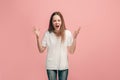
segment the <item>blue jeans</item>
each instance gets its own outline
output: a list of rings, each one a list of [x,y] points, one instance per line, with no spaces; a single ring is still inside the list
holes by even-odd
[[[67,80],[68,74],[68,69],[64,70],[47,70],[48,80],[57,80],[57,72],[58,74],[58,79],[61,80]]]

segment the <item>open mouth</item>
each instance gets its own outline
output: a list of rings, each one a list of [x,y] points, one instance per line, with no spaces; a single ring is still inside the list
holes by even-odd
[[[58,28],[59,26],[60,25],[55,26]]]

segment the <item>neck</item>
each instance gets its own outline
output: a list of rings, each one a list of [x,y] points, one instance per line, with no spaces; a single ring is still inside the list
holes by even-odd
[[[61,31],[59,30],[54,30],[55,33],[59,33]]]

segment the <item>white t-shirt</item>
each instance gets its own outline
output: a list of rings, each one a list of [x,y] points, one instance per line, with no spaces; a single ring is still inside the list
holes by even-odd
[[[69,30],[65,30],[65,41],[63,42],[61,42],[61,38],[56,36],[53,32],[50,33],[49,31],[45,32],[45,33],[42,40],[42,46],[47,47],[47,52],[46,65],[46,69],[53,70],[61,70],[68,69],[68,57],[67,50],[67,46],[70,46],[72,44],[73,40],[73,38],[71,32]]]

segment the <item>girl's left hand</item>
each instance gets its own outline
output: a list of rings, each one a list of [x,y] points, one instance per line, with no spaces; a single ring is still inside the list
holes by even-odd
[[[75,39],[76,39],[78,35],[81,28],[80,26],[75,32],[74,30],[73,37]]]

